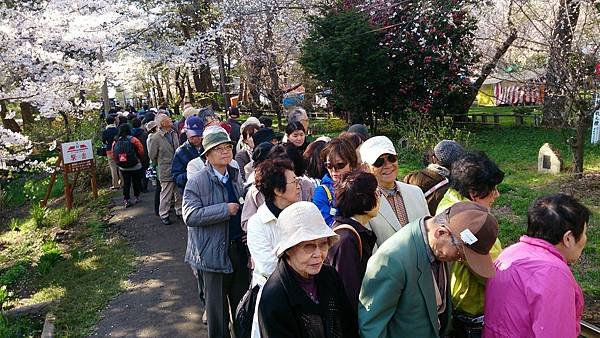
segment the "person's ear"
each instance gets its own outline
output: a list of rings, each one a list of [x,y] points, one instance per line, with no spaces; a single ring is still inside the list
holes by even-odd
[[[449,232],[445,227],[439,226],[438,226],[436,230],[434,232],[434,236],[437,240],[438,239],[443,236],[449,234]]]
[[[567,248],[569,248],[574,247],[577,241],[576,240],[571,230],[569,230],[563,234],[562,241],[563,245]]]
[[[282,189],[276,188],[272,191],[274,191],[274,195],[277,197],[282,197],[280,196],[284,195],[285,191],[280,190]]]

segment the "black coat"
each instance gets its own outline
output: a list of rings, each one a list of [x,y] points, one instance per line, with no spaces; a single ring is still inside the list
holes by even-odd
[[[262,338],[275,337],[322,338],[328,337],[358,337],[358,327],[356,311],[352,309],[346,295],[340,278],[335,269],[330,266],[324,265],[316,277],[317,289],[319,304],[315,304],[298,284],[290,267],[285,260],[281,259],[276,269],[267,281],[263,288],[258,309],[258,316],[261,334]]]

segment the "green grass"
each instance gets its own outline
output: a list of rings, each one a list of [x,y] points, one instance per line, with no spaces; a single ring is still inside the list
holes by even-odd
[[[37,227],[32,216],[15,223],[14,229],[0,234],[0,242],[5,247],[0,252],[0,284],[6,285],[6,305],[13,306],[17,304],[34,304],[47,301],[58,301],[52,311],[56,317],[56,335],[62,337],[86,337],[98,319],[101,311],[111,299],[125,288],[128,274],[133,270],[135,255],[125,242],[108,234],[104,219],[111,201],[110,194],[102,189],[98,200],[91,200],[86,197],[76,198],[76,209],[70,211],[60,208],[48,211],[43,227]],[[0,337],[20,337],[39,336],[41,329],[40,319],[23,319],[0,322]],[[55,233],[61,229],[67,229],[70,235],[67,240],[55,240]]]

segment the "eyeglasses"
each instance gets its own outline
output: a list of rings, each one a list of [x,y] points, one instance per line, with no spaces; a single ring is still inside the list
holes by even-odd
[[[464,252],[464,243],[461,241],[457,240],[457,239],[450,231],[449,234],[451,241],[452,245],[453,245],[457,248],[458,252],[458,260],[460,261],[464,261],[466,258]]]
[[[317,249],[321,252],[326,252],[328,251],[330,246],[329,244],[329,240],[317,240],[313,241],[307,242],[301,245],[301,249],[306,255],[313,254]]]
[[[230,144],[224,144],[226,145],[221,145],[216,147],[211,150],[214,150],[215,152],[219,152],[221,153],[229,151],[233,150],[232,149],[232,145]]]
[[[346,167],[349,164],[346,162],[342,162],[336,163],[326,162],[325,164],[326,168],[330,170],[334,169],[336,170],[340,170]]]
[[[386,158],[388,162],[391,163],[396,163],[398,158],[397,159],[397,155],[387,154],[387,157],[384,153],[384,155],[380,156],[373,164],[374,167],[379,168],[383,166],[384,165],[384,161]]]
[[[299,185],[300,181],[299,182],[299,178],[295,178],[294,180],[290,182],[286,182],[286,184],[292,184]]]

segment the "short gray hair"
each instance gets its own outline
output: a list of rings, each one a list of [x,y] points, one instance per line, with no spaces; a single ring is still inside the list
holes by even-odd
[[[296,122],[300,122],[303,116],[308,116],[304,108],[297,106],[295,106],[290,109],[287,114],[287,119],[288,123]]]

